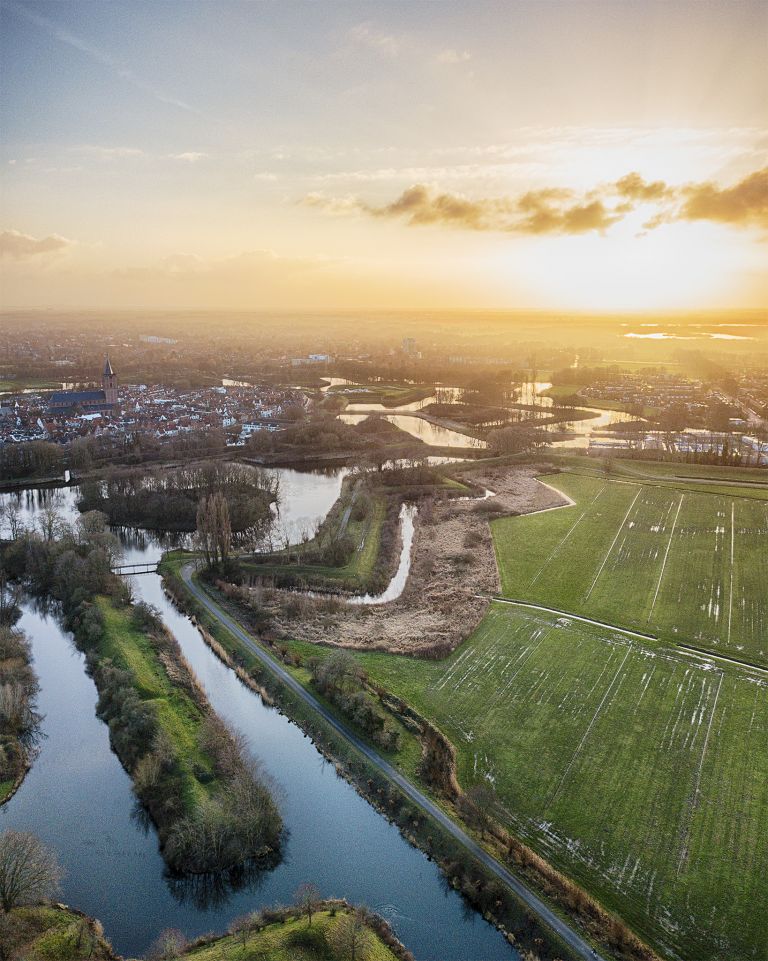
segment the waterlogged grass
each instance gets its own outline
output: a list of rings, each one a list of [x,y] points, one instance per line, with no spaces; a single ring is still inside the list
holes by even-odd
[[[724,494],[692,488],[669,488],[562,472],[544,479],[577,502],[573,507],[538,514],[495,520],[492,529],[504,595],[571,612],[702,648],[751,663],[768,666],[768,503],[740,496],[742,488],[730,488]]]
[[[115,665],[130,672],[134,680],[134,685],[140,697],[154,709],[161,728],[173,746],[180,770],[185,808],[190,810],[214,790],[217,785],[210,758],[200,749],[199,736],[203,717],[200,710],[187,693],[171,681],[148,637],[133,626],[129,608],[115,608],[107,598],[99,598],[98,603],[104,616],[105,630],[99,653],[111,659]]]
[[[183,957],[195,961],[346,961],[346,957],[337,953],[332,949],[333,929],[344,921],[345,912],[340,910],[333,914],[326,909],[313,915],[312,926],[308,926],[306,917],[289,919],[269,925],[259,932],[248,936],[245,941],[238,935],[218,939],[204,946],[185,953]],[[395,956],[373,931],[369,931],[366,961],[395,961]]]
[[[692,656],[560,617],[495,604],[472,638],[445,661],[429,662],[377,653],[358,656],[372,677],[436,722],[457,747],[460,782],[466,787],[487,778],[497,790],[500,820],[595,895],[663,951],[693,961],[763,961],[768,940],[768,740],[768,677],[725,664],[715,669]]]

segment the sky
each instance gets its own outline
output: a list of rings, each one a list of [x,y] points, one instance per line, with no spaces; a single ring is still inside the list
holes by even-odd
[[[235,309],[520,308],[589,311],[736,309],[768,307],[768,6],[765,2],[528,0],[452,2],[241,2],[106,0],[0,0],[0,306]]]

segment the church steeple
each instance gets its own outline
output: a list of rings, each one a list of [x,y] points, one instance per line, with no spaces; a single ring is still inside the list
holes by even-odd
[[[106,355],[102,381],[106,402],[113,405],[118,405],[118,383],[108,355]]]

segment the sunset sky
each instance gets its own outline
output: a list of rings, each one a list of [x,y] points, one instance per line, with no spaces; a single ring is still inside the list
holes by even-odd
[[[2,114],[1,306],[209,308],[480,307],[610,310],[767,307],[768,298],[768,4],[761,2],[428,2],[403,3],[101,2],[1,0]]]

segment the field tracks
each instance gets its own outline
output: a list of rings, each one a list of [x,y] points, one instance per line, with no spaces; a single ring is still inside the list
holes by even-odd
[[[677,866],[677,874],[679,875],[688,857],[688,851],[690,832],[690,824],[694,812],[699,805],[702,772],[719,697],[722,686],[724,676],[721,672],[711,710],[703,745],[696,772],[694,788],[692,793],[688,811],[687,822],[682,841],[680,855]]]
[[[643,489],[642,486],[640,486],[616,532],[615,536],[602,561],[588,591],[584,598],[585,602],[590,596],[592,592],[619,537],[633,508]]]
[[[562,775],[554,792],[547,802],[545,808],[549,809],[557,799],[578,756],[581,752],[611,692],[616,693],[621,685],[624,676],[622,672],[625,664],[633,650],[631,641],[627,646],[627,650],[622,661],[605,691],[579,743]]]
[[[667,544],[662,565],[652,603],[648,616],[648,622],[650,622],[660,590],[666,566],[680,511],[685,494],[681,493],[674,519],[669,540]]]
[[[590,502],[585,506],[580,515],[552,551],[529,585],[531,587],[537,582],[539,578],[548,568],[548,566],[571,535],[575,530],[606,488],[604,484],[597,492]],[[561,505],[559,507],[575,506],[575,502],[571,501],[571,504]],[[552,510],[557,508],[549,508],[545,510]],[[550,487],[550,489],[555,490],[555,488]]]
[[[732,612],[734,577],[734,551],[735,529],[735,503],[732,499],[731,504],[731,529],[730,552],[729,589],[729,600],[727,630],[727,641],[730,648],[731,636]]]

